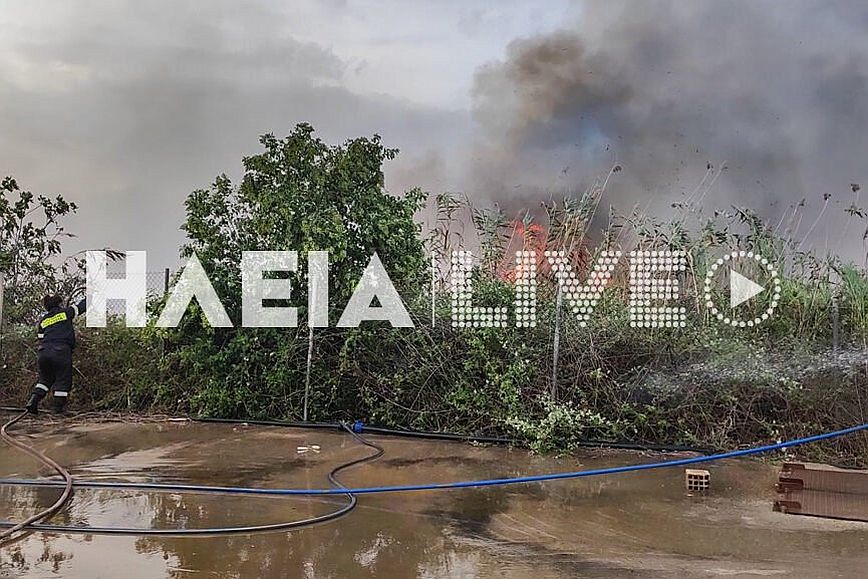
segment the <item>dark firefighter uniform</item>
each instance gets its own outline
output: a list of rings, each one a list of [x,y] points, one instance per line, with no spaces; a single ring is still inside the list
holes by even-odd
[[[83,300],[76,305],[66,308],[58,307],[50,309],[42,318],[37,326],[38,344],[38,381],[27,404],[27,411],[36,414],[39,403],[53,387],[54,409],[59,412],[63,410],[72,387],[73,379],[72,353],[76,345],[75,331],[73,325],[74,318],[84,313],[87,303]]]

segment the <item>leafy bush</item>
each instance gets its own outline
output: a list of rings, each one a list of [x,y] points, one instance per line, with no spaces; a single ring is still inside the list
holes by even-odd
[[[434,202],[435,225],[424,239],[414,217],[426,196],[416,189],[399,198],[384,190],[382,164],[396,155],[375,136],[331,146],[316,138],[310,125],[298,125],[286,138],[262,137],[263,152],[244,159],[245,174],[237,186],[224,176],[187,198],[184,229],[190,238],[181,255],[197,253],[233,321],[240,323],[240,255],[246,250],[330,251],[330,312],[340,312],[372,253],[378,253],[406,301],[416,326],[412,331],[372,322],[353,329],[305,328],[306,306],[299,306],[299,329],[210,328],[194,303],[177,329],[128,329],[118,325],[82,332],[76,404],[109,410],[158,410],[227,417],[300,419],[304,411],[305,384],[310,383],[310,420],[363,420],[387,426],[517,436],[539,451],[565,451],[587,438],[724,447],[803,435],[862,422],[867,409],[868,278],[864,270],[832,258],[819,260],[745,208],[716,212],[708,219],[694,206],[679,207],[668,222],[644,215],[610,216],[603,247],[684,250],[690,264],[681,291],[690,312],[686,328],[637,328],[631,327],[626,268],[619,268],[585,328],[562,302],[542,255],[546,249],[564,249],[579,278],[586,277],[597,255],[586,239],[608,177],[579,198],[544,205],[545,218],[540,224],[529,215],[511,222],[498,209],[476,208],[457,195],[440,194]],[[745,247],[767,256],[784,275],[781,304],[769,322],[748,330],[737,330],[709,321],[701,298],[703,277],[717,254]],[[509,256],[518,249],[539,255],[538,324],[531,328],[456,328],[450,323],[449,252],[470,246],[480,258],[472,276],[478,305],[509,304],[514,300],[515,263]],[[4,335],[2,396],[21,400],[34,379],[32,331],[15,326]],[[868,443],[856,437],[823,446],[840,460],[854,464],[868,462]],[[13,299],[26,312],[29,295],[65,275],[30,263],[32,282]],[[50,229],[29,231],[35,255],[58,254]],[[432,327],[427,265],[431,256],[443,266],[436,287]],[[39,204],[51,224],[75,206],[41,200]],[[293,291],[295,305],[307,303],[306,272],[301,262]],[[18,217],[34,207],[26,195],[22,205],[0,207]],[[18,186],[4,181],[7,194]]]

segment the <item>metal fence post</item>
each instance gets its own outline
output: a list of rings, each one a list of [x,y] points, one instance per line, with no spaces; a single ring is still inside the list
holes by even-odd
[[[553,341],[552,372],[550,394],[553,401],[557,400],[558,392],[558,372],[561,324],[562,292],[560,282],[558,282],[558,286],[556,298],[555,317],[555,323]]]
[[[0,365],[3,361],[3,335],[4,307],[5,281],[5,274],[0,270]]]
[[[314,333],[312,325],[311,326],[309,323],[307,361],[303,405],[303,421],[308,422],[308,409],[310,389],[310,383],[314,338]]]

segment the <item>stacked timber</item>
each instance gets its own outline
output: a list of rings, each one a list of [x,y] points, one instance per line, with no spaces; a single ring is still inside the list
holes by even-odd
[[[808,463],[784,463],[776,487],[779,496],[774,505],[774,510],[785,513],[815,516],[829,518],[868,521],[868,471],[836,468],[828,465]]]

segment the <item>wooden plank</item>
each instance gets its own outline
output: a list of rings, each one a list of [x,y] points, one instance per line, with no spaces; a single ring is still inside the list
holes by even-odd
[[[785,513],[840,519],[863,521],[868,522],[868,495],[864,495],[813,490],[798,490],[784,493],[774,502],[774,510]]]
[[[821,464],[807,463],[784,463],[780,475],[779,490],[787,488],[794,490],[802,489],[809,490],[827,491],[837,493],[844,493],[868,495],[868,470],[843,469]]]
[[[868,522],[868,471],[843,469],[821,464],[807,463],[785,463],[782,468],[776,488],[779,494],[773,509],[784,513],[863,521]]]

